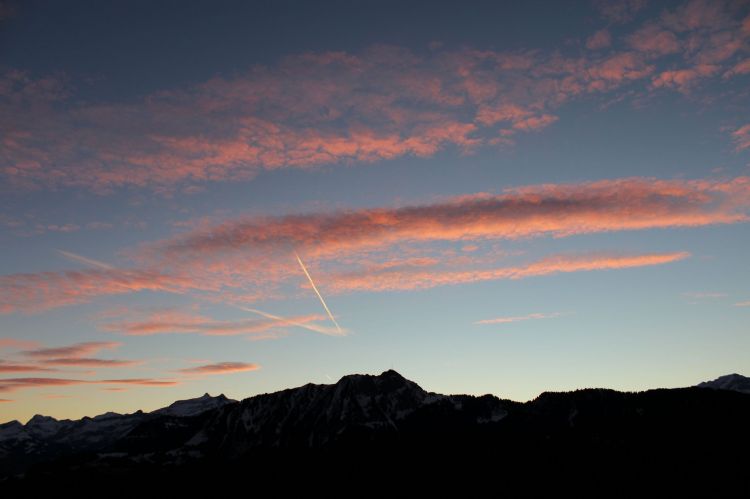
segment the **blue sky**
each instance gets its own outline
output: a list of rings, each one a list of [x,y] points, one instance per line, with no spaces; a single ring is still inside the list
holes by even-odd
[[[0,12],[0,348],[0,420],[27,419],[37,413],[67,417],[151,409],[206,392],[240,398],[310,382],[327,383],[353,372],[377,373],[392,367],[431,391],[496,395],[526,401],[543,391],[602,386],[626,390],[688,385],[731,372],[747,373],[748,249],[750,6],[747,2],[630,2],[435,3],[357,2],[1,2]],[[322,296],[318,298],[294,254],[298,254]]]

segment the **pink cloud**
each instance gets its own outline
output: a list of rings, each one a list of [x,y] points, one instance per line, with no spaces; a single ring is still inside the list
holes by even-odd
[[[100,380],[85,380],[61,378],[33,378],[6,378],[0,379],[0,392],[9,392],[33,388],[46,387],[59,387],[64,386],[102,384],[109,385],[128,385],[151,386],[173,386],[179,383],[178,381],[143,378],[108,379]]]
[[[121,360],[111,359],[81,358],[76,357],[74,358],[58,358],[46,359],[40,362],[46,365],[70,367],[90,367],[105,368],[128,367],[140,364],[140,361]]]
[[[7,373],[30,372],[55,371],[54,370],[36,365],[28,364],[11,364],[0,360],[0,373]]]
[[[648,4],[648,0],[593,0],[593,5],[599,12],[602,17],[608,21],[618,23],[625,23],[633,20],[637,13],[643,9]]]
[[[732,138],[735,142],[736,150],[739,151],[750,148],[750,124],[747,124],[732,132]]]
[[[618,85],[631,80],[638,80],[644,78],[654,72],[654,66],[647,63],[645,59],[639,54],[635,52],[624,52],[613,55],[589,67],[587,74],[589,78],[588,87],[591,91],[600,91],[609,90]]]
[[[597,50],[609,47],[611,44],[611,35],[609,31],[605,29],[603,29],[596,32],[590,37],[586,40],[586,47],[591,50]]]
[[[734,76],[750,73],[750,57],[741,61],[734,65],[731,69],[724,73],[723,78],[730,78]]]
[[[171,333],[192,333],[210,336],[242,335],[259,336],[266,338],[273,337],[274,330],[293,324],[299,324],[308,325],[313,322],[326,320],[327,316],[319,315],[298,316],[281,320],[271,320],[267,318],[230,321],[217,321],[203,316],[169,311],[153,314],[144,320],[135,320],[107,323],[102,328],[108,331],[121,332],[130,335],[138,336]]]
[[[729,2],[718,1],[714,0],[691,0],[670,11],[665,11],[662,15],[662,20],[665,25],[677,31],[714,30],[725,28],[734,23],[731,16],[732,15],[727,8]]]
[[[75,358],[79,358],[96,353],[102,350],[119,348],[123,344],[118,342],[84,342],[63,347],[47,348],[40,348],[23,352],[21,353],[28,357],[39,359],[62,358],[60,357]]]
[[[730,180],[663,180],[643,178],[608,180],[577,184],[549,184],[510,189],[499,195],[468,195],[433,204],[393,208],[354,210],[273,218],[242,218],[194,230],[157,244],[151,249],[168,261],[178,261],[185,258],[203,260],[219,254],[223,257],[232,252],[259,249],[303,248],[316,258],[332,258],[369,248],[385,248],[399,243],[425,241],[463,241],[497,239],[514,239],[544,236],[566,237],[576,234],[658,228],[700,226],[721,223],[734,223],[747,220],[750,178],[740,177]]]
[[[17,311],[31,312],[73,304],[86,302],[98,296],[125,294],[141,291],[156,291],[180,293],[191,287],[197,287],[196,283],[185,277],[164,274],[160,271],[145,269],[123,269],[101,270],[91,270],[56,272],[46,272],[31,274],[15,274],[0,276],[0,313],[9,313]]]
[[[517,130],[528,131],[535,131],[544,128],[557,121],[559,117],[546,114],[539,116],[534,116],[514,122],[513,128]]]
[[[0,338],[0,348],[5,349],[30,349],[39,347],[40,343],[36,341],[22,340],[15,339],[11,338]]]
[[[481,146],[512,143],[496,126],[507,121],[515,132],[530,132],[551,124],[559,105],[590,93],[608,92],[633,84],[683,90],[687,82],[718,74],[734,75],[729,66],[730,57],[745,49],[741,21],[735,18],[738,10],[725,2],[691,2],[647,21],[625,37],[630,49],[611,48],[611,33],[603,28],[586,41],[590,50],[574,56],[563,56],[558,51],[524,50],[505,52],[472,49],[436,50],[422,56],[399,47],[373,46],[356,53],[330,52],[292,55],[265,66],[258,66],[230,77],[218,77],[184,88],[163,89],[141,100],[122,103],[73,102],[62,78],[33,78],[26,73],[10,70],[0,76],[0,115],[11,116],[0,150],[0,173],[19,187],[72,185],[104,192],[124,186],[136,186],[166,193],[196,189],[195,183],[252,179],[259,171],[286,168],[308,168],[329,164],[371,163],[409,156],[426,158],[452,148],[466,154]],[[665,69],[659,58],[672,54],[681,56],[691,67],[681,70]],[[602,10],[624,16],[638,12],[640,3],[633,2]],[[70,230],[81,228],[74,224],[52,224],[47,229]]]
[[[690,88],[690,86],[700,79],[714,75],[719,71],[719,67],[715,65],[705,64],[686,69],[665,71],[656,76],[652,81],[652,85],[656,88],[669,87],[684,91]]]
[[[187,374],[198,375],[210,375],[225,374],[239,372],[254,371],[260,369],[259,364],[238,362],[220,362],[222,363],[217,363],[182,369],[179,372]]]
[[[476,121],[484,125],[493,125],[497,123],[506,121],[517,122],[530,116],[532,112],[517,105],[513,104],[502,104],[495,106],[481,106],[477,111]]]
[[[628,38],[628,42],[632,48],[638,51],[660,56],[676,53],[680,50],[680,44],[675,34],[654,24],[648,24],[632,34]]]
[[[490,269],[451,271],[395,271],[375,273],[351,272],[334,275],[329,287],[336,292],[366,291],[375,292],[403,290],[426,289],[446,285],[452,285],[494,280],[514,280],[532,277],[585,271],[619,269],[666,264],[687,258],[690,254],[683,252],[631,255],[598,254],[580,255],[556,255],[525,265]]]
[[[284,284],[308,285],[292,255],[296,249],[322,279],[321,289],[326,290],[325,275],[389,262],[397,251],[403,261],[407,252],[439,240],[463,246],[495,240],[512,240],[537,237],[568,237],[580,234],[736,223],[747,221],[750,207],[750,178],[739,177],[732,179],[665,180],[649,178],[628,178],[572,184],[543,184],[503,190],[500,194],[476,193],[422,205],[350,210],[277,217],[243,217],[218,223],[209,222],[174,237],[138,248],[131,255],[141,268],[8,275],[0,277],[0,312],[31,311],[89,301],[99,296],[137,292],[144,290],[178,293],[198,293],[207,299],[238,304],[284,296],[278,289]],[[196,316],[122,322],[115,327],[129,334],[152,334],[170,331],[203,334],[258,334],[269,329],[275,320],[222,322]],[[474,262],[446,254],[422,266],[470,267]],[[323,333],[312,317],[296,317],[294,323]],[[424,248],[414,253],[415,258],[429,257]],[[416,267],[414,258],[407,267]]]

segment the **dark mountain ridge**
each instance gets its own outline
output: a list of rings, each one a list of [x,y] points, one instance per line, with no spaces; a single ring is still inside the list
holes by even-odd
[[[182,485],[191,493],[197,476],[211,477],[230,482],[250,477],[254,482],[295,490],[305,483],[310,487],[333,468],[340,474],[336,485],[387,476],[387,481],[403,480],[417,488],[436,487],[438,482],[422,483],[416,468],[430,470],[431,477],[456,484],[504,483],[508,490],[520,491],[532,485],[545,494],[554,483],[605,492],[607,482],[627,480],[620,492],[649,480],[665,491],[750,492],[747,469],[750,438],[750,395],[724,387],[731,385],[625,392],[603,389],[584,389],[571,392],[546,392],[530,402],[520,403],[492,396],[446,395],[428,392],[392,370],[378,376],[350,375],[331,385],[311,384],[236,401],[206,395],[151,412],[122,415],[112,413],[74,421],[35,416],[25,426],[15,421],[0,425],[0,470],[8,487],[32,487],[54,482],[94,483],[126,477],[131,485],[145,480]]]

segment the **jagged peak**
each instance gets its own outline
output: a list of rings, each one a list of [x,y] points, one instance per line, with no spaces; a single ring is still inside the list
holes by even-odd
[[[389,369],[378,375],[364,374],[353,374],[345,375],[341,377],[338,383],[347,380],[376,379],[387,379],[403,381],[409,381],[396,371],[392,369]]]
[[[58,420],[57,419],[50,416],[45,416],[40,414],[35,414],[27,423],[27,424],[31,424],[33,425],[42,423],[53,422],[57,422]]]

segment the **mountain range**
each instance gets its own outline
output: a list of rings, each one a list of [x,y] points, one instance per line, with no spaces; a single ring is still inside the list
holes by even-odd
[[[349,375],[330,385],[311,384],[236,401],[221,395],[179,401],[157,411],[126,414],[109,413],[77,420],[62,420],[36,415],[24,425],[16,421],[0,425],[0,488],[25,491],[54,484],[99,484],[113,480],[129,485],[155,481],[195,492],[197,476],[228,483],[245,477],[254,484],[289,490],[320,483],[320,478],[335,471],[337,485],[363,480],[376,488],[390,482],[409,483],[414,489],[437,488],[441,480],[459,487],[498,482],[508,490],[523,491],[530,486],[538,492],[551,491],[558,486],[605,492],[612,480],[623,481],[621,492],[648,482],[656,483],[654,491],[727,492],[750,491],[750,475],[747,471],[750,436],[750,378],[734,374],[687,388],[624,392],[605,389],[585,389],[568,392],[546,392],[525,404],[492,396],[444,395],[426,391],[391,369],[379,375]],[[418,474],[417,470],[429,470],[429,477]]]

